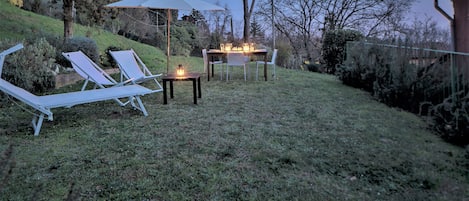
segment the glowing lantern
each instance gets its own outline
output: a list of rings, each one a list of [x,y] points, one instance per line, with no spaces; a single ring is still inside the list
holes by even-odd
[[[244,43],[242,49],[245,53],[246,52],[250,51],[249,43]]]
[[[179,64],[177,69],[176,72],[177,76],[184,76],[185,75],[185,71],[183,66],[181,65],[183,64]]]

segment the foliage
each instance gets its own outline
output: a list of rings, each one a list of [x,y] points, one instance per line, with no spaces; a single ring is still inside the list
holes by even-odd
[[[399,107],[406,110],[423,115],[428,115],[434,119],[434,127],[442,136],[446,140],[460,144],[469,144],[468,128],[469,122],[469,116],[467,102],[468,86],[462,73],[459,78],[461,90],[454,94],[448,93],[451,81],[450,64],[449,55],[431,51],[425,52],[419,49],[415,49],[408,46],[388,46],[375,44],[355,43],[348,44],[348,51],[347,59],[344,64],[339,66],[337,74],[340,80],[345,84],[355,87],[364,89],[372,93],[376,99],[392,107]]]
[[[123,50],[122,48],[114,46],[109,46],[105,51],[105,53],[101,59],[105,67],[106,66],[117,67],[117,63],[116,62],[113,58],[110,53],[110,51],[118,51]]]
[[[54,62],[56,51],[56,49],[47,42],[43,37],[31,43],[23,42],[24,48],[16,53],[7,56],[2,75],[4,79],[26,90],[34,93],[37,92],[43,92],[55,87],[55,72],[57,67]],[[0,42],[0,49],[6,49],[18,43],[19,42],[7,41]]]
[[[96,42],[92,39],[87,37],[74,37],[69,39],[68,39],[66,43],[61,46],[59,52],[67,52],[82,51],[86,55],[92,60],[97,63],[100,63],[100,56]],[[65,66],[70,66],[68,61],[63,57],[59,57],[58,61],[57,62],[62,65]]]
[[[322,49],[323,53],[322,57],[325,62],[326,66],[326,71],[329,73],[334,74],[336,70],[336,66],[342,64],[345,58],[345,46],[348,41],[357,41],[362,40],[363,36],[360,32],[353,30],[333,30],[326,33],[323,40],[323,45]]]
[[[293,49],[289,44],[283,41],[278,41],[276,44],[276,48],[278,49],[276,61],[276,65],[281,66],[287,67],[298,66],[296,65],[290,65],[291,57],[290,55],[292,55]]]
[[[306,68],[308,71],[321,73],[322,72],[323,72],[322,68],[324,67],[320,64],[314,63],[308,63],[310,64],[306,64]]]
[[[170,46],[172,55],[183,56],[189,56],[191,52],[191,50],[195,48],[196,47],[200,47],[200,42],[197,38],[197,27],[187,22],[183,22],[183,24],[179,26],[172,26],[171,29],[171,44]]]
[[[447,140],[453,143],[460,145],[469,145],[469,93],[459,93],[454,96],[450,96],[441,103],[437,105],[432,108],[432,116],[435,122],[435,127],[442,137]],[[466,94],[463,98],[460,96]]]

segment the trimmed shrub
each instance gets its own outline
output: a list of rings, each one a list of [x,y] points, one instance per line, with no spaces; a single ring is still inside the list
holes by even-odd
[[[450,96],[444,100],[444,102],[437,105],[433,107],[432,111],[432,116],[435,123],[434,127],[438,132],[442,138],[452,143],[460,145],[465,145],[469,144],[469,95],[462,91],[454,96]],[[460,97],[464,94],[466,94],[464,97]]]
[[[2,75],[4,79],[24,89],[33,93],[42,92],[55,88],[55,73],[57,66],[55,63],[55,59],[56,49],[47,42],[44,38],[39,38],[33,44],[25,43],[23,49],[13,54],[7,56],[6,59]],[[6,49],[18,43],[17,42],[13,42],[2,42],[0,49]]]
[[[287,43],[282,41],[278,41],[276,44],[276,48],[278,49],[276,61],[276,65],[281,66],[288,68],[298,68],[294,66],[299,66],[299,65],[301,61],[298,61],[298,64],[296,64],[292,65],[291,62],[292,49],[291,45]],[[298,60],[293,60],[296,61]]]
[[[411,112],[431,117],[435,121],[433,126],[444,139],[453,143],[465,145],[469,143],[469,87],[462,73],[456,78],[451,76],[451,62],[447,53],[434,51],[424,51],[420,49],[400,46],[390,46],[374,44],[356,43],[347,44],[348,52],[347,59],[343,65],[338,65],[337,72],[338,77],[344,84],[367,90],[379,101],[393,107],[399,107]],[[452,94],[451,83],[459,87],[459,92]],[[455,84],[453,80],[458,80],[459,83]]]
[[[323,59],[326,64],[326,72],[331,74],[335,74],[336,70],[336,66],[343,64],[345,57],[345,48],[347,41],[358,41],[362,39],[363,35],[359,31],[351,30],[335,30],[326,32],[323,41],[323,45],[322,49],[323,55],[322,54]]]
[[[64,52],[68,52],[81,51],[86,55],[92,60],[97,63],[100,63],[100,57],[98,48],[96,43],[93,39],[85,37],[74,37],[72,38],[67,40],[67,42],[61,46],[55,46],[59,49],[58,50],[59,53]],[[61,55],[57,57],[57,63],[58,63],[63,66],[70,66],[69,62]]]
[[[110,51],[118,51],[123,50],[122,48],[114,46],[109,46],[105,51],[105,56],[102,56],[104,57],[100,59],[103,61],[104,66],[118,67],[116,62],[113,58],[109,52]]]
[[[323,69],[322,71],[323,68],[321,64],[311,63],[309,64],[307,64],[306,67],[308,71],[322,73]]]

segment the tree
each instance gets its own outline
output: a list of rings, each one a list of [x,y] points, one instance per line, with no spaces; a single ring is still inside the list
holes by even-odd
[[[73,36],[73,14],[74,0],[63,0],[63,10],[64,14],[63,18],[64,22],[64,43]]]
[[[264,38],[264,35],[263,30],[256,17],[255,16],[251,23],[251,28],[250,32],[253,39],[257,41]]]
[[[249,37],[250,35],[250,23],[251,15],[252,15],[255,3],[255,0],[252,0],[249,8],[249,4],[248,0],[243,0],[244,16],[244,26],[243,37],[243,41],[246,43],[250,41]]]
[[[276,13],[274,21],[277,33],[288,39],[294,48],[294,52],[299,58],[314,59],[316,53],[321,47],[322,38],[327,31],[345,29],[359,30],[366,36],[376,36],[385,35],[385,32],[395,30],[389,30],[388,27],[395,27],[399,25],[395,21],[401,21],[403,15],[410,7],[415,0],[314,0],[276,0],[274,4]],[[262,21],[268,21],[272,20],[272,5],[271,0],[263,0],[259,5],[259,14],[263,17]]]

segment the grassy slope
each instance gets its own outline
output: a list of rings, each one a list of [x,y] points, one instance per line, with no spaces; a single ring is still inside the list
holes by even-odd
[[[54,122],[45,122],[40,137],[33,137],[29,126],[31,115],[9,102],[0,106],[0,200],[62,200],[66,199],[99,200],[109,199],[128,200],[296,200],[469,200],[469,177],[464,164],[464,150],[446,143],[426,129],[426,123],[412,114],[391,108],[376,102],[365,92],[344,86],[332,76],[278,69],[279,80],[266,82],[243,81],[239,70],[234,81],[224,82],[216,80],[202,83],[202,97],[198,105],[191,104],[190,83],[175,82],[175,99],[170,100],[168,105],[162,105],[162,93],[142,97],[150,116],[146,117],[135,111],[119,107],[111,101],[54,110]],[[59,89],[64,91],[80,89],[78,84]],[[199,59],[187,58],[178,62],[190,64]],[[21,11],[20,15],[33,15]]]
[[[3,40],[7,39],[20,40],[32,34],[36,34],[44,32],[52,33],[58,36],[63,36],[63,21],[58,20],[25,11],[11,5],[5,0],[0,0],[0,39]],[[166,70],[166,56],[161,50],[154,47],[136,42],[100,29],[78,25],[74,25],[74,36],[88,36],[94,39],[97,43],[99,49],[103,54],[104,50],[110,46],[120,47],[124,49],[128,49],[133,48],[146,63],[150,68],[156,71],[161,71]],[[180,57],[176,57],[171,60],[172,66],[176,66]]]

